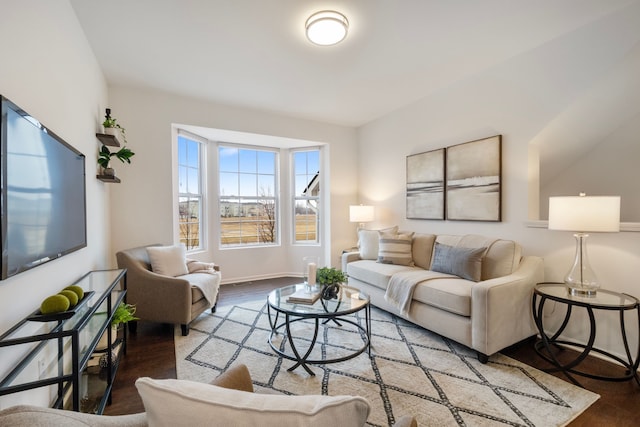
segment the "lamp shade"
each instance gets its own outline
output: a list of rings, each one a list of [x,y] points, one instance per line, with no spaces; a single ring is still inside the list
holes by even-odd
[[[356,222],[361,223],[370,222],[374,220],[374,207],[365,205],[350,205],[350,222]]]
[[[549,197],[549,215],[548,228],[552,230],[562,230],[582,232],[618,232],[620,227],[620,196],[589,196],[579,195],[581,196]]]

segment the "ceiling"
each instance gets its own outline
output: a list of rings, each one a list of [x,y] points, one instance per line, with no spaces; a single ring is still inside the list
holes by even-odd
[[[636,2],[632,0],[489,0],[475,1],[453,0],[362,0],[334,1],[306,0],[108,0],[70,0],[109,84],[157,89],[222,104],[262,110],[323,122],[357,127],[551,41]],[[316,46],[307,41],[304,34],[304,21],[315,11],[334,8],[346,15],[351,23],[346,41],[334,46]]]

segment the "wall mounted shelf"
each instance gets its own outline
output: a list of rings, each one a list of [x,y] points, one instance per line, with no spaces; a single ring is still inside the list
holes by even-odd
[[[119,147],[121,146],[120,142],[116,136],[100,133],[96,133],[96,136],[98,139],[103,145],[115,147]]]
[[[120,183],[121,181],[120,179],[114,176],[106,175],[96,175],[96,178],[104,182],[109,183]]]

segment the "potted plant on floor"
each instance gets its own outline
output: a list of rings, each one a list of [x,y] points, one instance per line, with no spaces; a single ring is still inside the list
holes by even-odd
[[[316,275],[316,281],[322,288],[321,294],[323,299],[333,299],[337,297],[340,288],[340,284],[347,281],[347,275],[340,270],[330,267],[324,267],[317,270]]]

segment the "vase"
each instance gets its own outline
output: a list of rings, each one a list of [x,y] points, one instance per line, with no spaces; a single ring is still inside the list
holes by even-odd
[[[108,344],[108,332],[106,328],[101,338],[96,347],[96,350],[106,350],[108,346],[109,347],[113,346],[114,343],[118,336],[118,330],[117,326],[112,326],[111,329],[111,345]]]

